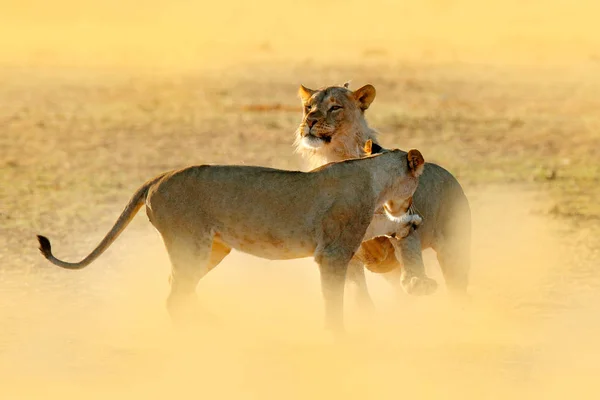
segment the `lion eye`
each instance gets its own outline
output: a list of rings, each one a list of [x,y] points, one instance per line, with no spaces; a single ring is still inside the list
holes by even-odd
[[[306,105],[304,109],[305,113],[307,113],[307,115],[310,111],[312,107],[310,105]]]
[[[335,111],[341,109],[342,107],[338,105],[335,105],[331,106],[329,110],[331,111]]]

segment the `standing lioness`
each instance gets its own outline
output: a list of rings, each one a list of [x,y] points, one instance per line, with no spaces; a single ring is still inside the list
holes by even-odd
[[[421,250],[430,247],[435,250],[449,291],[462,296],[466,293],[470,266],[471,218],[469,203],[459,182],[449,171],[434,163],[426,163],[412,202],[412,209],[423,217],[423,223],[403,240],[377,238],[364,243],[361,247],[361,260],[369,270],[376,272],[395,272],[406,291],[414,293],[414,286],[410,285],[410,275],[406,275],[407,270],[424,275],[424,267]],[[364,115],[377,94],[373,85],[366,85],[353,92],[346,85],[326,87],[318,90],[312,90],[300,85],[299,94],[304,108],[303,119],[296,132],[296,150],[312,162],[313,167],[330,162],[359,157],[365,155],[365,142],[373,140],[373,153],[384,150],[378,145],[376,131],[369,127]],[[352,263],[348,273],[362,290],[362,298],[369,304],[370,300],[366,287],[363,268]],[[424,277],[417,293],[429,293],[436,287]]]
[[[147,182],[138,189],[113,227],[96,248],[82,261],[75,263],[62,261],[52,256],[49,239],[38,235],[41,253],[54,264],[67,269],[82,269],[101,255],[126,227],[144,203],[150,221],[163,237],[172,265],[171,290],[167,303],[170,314],[176,317],[180,308],[195,291],[196,285],[205,274],[219,264],[232,248],[267,259],[290,259],[313,256],[320,269],[327,327],[343,329],[343,294],[347,265],[359,246],[372,219],[374,210],[390,200],[404,202],[413,196],[425,161],[417,149],[406,152],[394,150],[383,154],[326,165],[311,172],[287,171],[260,167],[242,166],[195,166],[162,174]],[[390,210],[390,217],[399,217]]]

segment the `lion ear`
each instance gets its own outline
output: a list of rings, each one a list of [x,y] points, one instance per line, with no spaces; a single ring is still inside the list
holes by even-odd
[[[350,81],[348,81],[344,83],[343,86],[344,88],[348,89],[350,85]]]
[[[417,177],[421,175],[424,169],[424,159],[422,155],[419,151],[420,150],[412,149],[407,153],[408,167],[413,176]]]
[[[308,101],[309,98],[317,91],[304,87],[306,86],[300,85],[298,92],[298,94],[302,100],[304,102]]]
[[[363,111],[367,109],[370,105],[374,99],[376,95],[376,91],[373,85],[368,84],[353,92],[352,95],[357,102],[359,103],[360,107]]]
[[[372,140],[370,139],[368,139],[365,144],[363,149],[366,154],[364,155],[372,155]]]

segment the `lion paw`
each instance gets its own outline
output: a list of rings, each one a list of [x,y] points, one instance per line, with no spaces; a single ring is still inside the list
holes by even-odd
[[[434,293],[437,289],[437,282],[431,278],[425,277],[420,277],[414,276],[409,279],[405,279],[401,282],[404,289],[408,294],[417,296],[430,295]]]

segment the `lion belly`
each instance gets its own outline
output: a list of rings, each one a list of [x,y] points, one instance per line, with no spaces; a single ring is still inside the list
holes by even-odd
[[[285,238],[284,236],[269,232],[263,233],[254,232],[250,233],[219,232],[220,240],[227,245],[239,251],[262,258],[273,260],[286,260],[313,256],[315,251],[315,246],[312,240],[304,240],[296,238]]]

